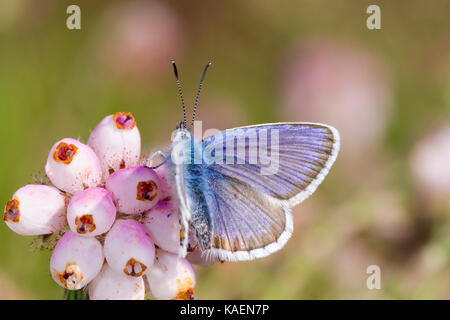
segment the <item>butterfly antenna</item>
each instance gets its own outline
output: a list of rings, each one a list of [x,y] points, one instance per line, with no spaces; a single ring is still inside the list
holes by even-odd
[[[171,61],[173,68],[176,81],[177,87],[181,101],[182,105],[183,113],[183,122],[185,129],[187,124],[186,111],[185,104],[180,82],[178,74],[178,71],[174,60],[171,60]]]
[[[196,112],[199,100],[199,96],[201,91],[205,76],[207,70],[211,64],[211,60],[210,62],[209,60],[203,71],[196,97],[193,109],[193,114],[192,118],[191,127],[191,129],[193,125],[195,120]]]

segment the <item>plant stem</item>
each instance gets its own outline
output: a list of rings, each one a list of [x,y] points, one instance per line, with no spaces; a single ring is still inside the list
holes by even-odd
[[[64,300],[89,300],[89,297],[88,292],[86,288],[82,288],[84,289],[76,290],[72,290],[64,289]]]

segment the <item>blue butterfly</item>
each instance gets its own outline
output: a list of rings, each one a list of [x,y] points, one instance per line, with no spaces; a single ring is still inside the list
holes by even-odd
[[[179,216],[182,229],[180,241],[182,245],[180,255],[185,256],[188,240],[187,234],[194,234],[202,252],[212,258],[228,261],[242,261],[265,257],[277,251],[285,245],[293,232],[293,218],[290,209],[310,196],[324,179],[336,159],[340,145],[339,132],[334,128],[325,124],[293,122],[264,124],[228,129],[206,138],[201,141],[195,139],[186,126],[186,112],[184,112],[184,120],[173,133],[170,155],[164,155],[168,167],[169,179],[176,187],[176,196],[179,206]],[[209,62],[203,72],[194,106],[191,128],[194,121],[198,99],[206,71],[210,65]],[[172,62],[184,111],[184,103],[176,65]]]

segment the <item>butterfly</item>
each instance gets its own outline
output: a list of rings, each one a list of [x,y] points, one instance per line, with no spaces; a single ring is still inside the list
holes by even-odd
[[[184,113],[184,119],[172,134],[172,145],[168,156],[160,151],[156,154],[164,155],[168,171],[168,179],[174,186],[179,208],[181,255],[185,257],[188,243],[188,234],[193,234],[202,252],[211,258],[226,261],[242,261],[265,257],[281,249],[288,241],[293,231],[293,219],[290,208],[300,203],[312,194],[324,179],[337,157],[340,145],[339,132],[331,126],[318,123],[294,122],[285,122],[253,125],[224,130],[201,140],[195,138],[192,132],[199,95],[210,61],[206,66],[203,72],[195,101],[191,129],[187,128],[184,102],[175,61],[172,62]]]

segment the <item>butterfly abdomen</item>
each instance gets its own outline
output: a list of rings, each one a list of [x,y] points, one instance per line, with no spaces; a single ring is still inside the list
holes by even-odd
[[[205,194],[204,191],[209,189],[205,187],[206,181],[203,175],[206,170],[202,170],[202,164],[185,165],[186,178],[186,185],[190,200],[188,204],[191,213],[190,228],[194,231],[197,238],[202,249],[209,248],[211,240],[211,220]]]

